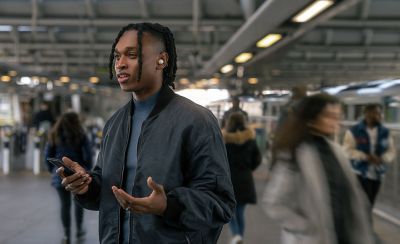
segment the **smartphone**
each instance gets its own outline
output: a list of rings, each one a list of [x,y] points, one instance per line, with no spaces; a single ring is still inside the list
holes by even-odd
[[[67,176],[74,175],[72,174],[76,173],[74,170],[65,165],[63,161],[59,159],[55,158],[47,158],[47,161],[51,163],[57,167],[57,168],[62,167],[64,168],[64,174]]]

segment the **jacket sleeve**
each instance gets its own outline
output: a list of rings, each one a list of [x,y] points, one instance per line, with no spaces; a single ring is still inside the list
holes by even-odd
[[[82,157],[84,161],[83,164],[84,165],[86,170],[91,170],[93,166],[92,160],[93,162],[92,156],[93,158],[92,150],[88,139],[86,135],[83,140],[82,147]]]
[[[186,147],[188,162],[184,162],[186,168],[184,172],[186,183],[182,186],[170,190],[167,194],[167,208],[163,216],[164,220],[168,225],[188,231],[221,227],[230,221],[235,204],[233,189],[231,181],[229,167],[225,147],[216,121],[214,126],[205,130],[201,130],[195,129],[196,132],[190,135],[185,146]]]
[[[92,210],[98,211],[100,206],[100,196],[102,181],[102,172],[104,153],[104,145],[107,139],[107,136],[106,129],[107,125],[105,126],[103,135],[106,135],[102,140],[101,145],[100,152],[98,156],[96,165],[90,173],[91,178],[92,176],[92,181],[89,186],[88,192],[84,194],[80,195],[75,195],[75,200],[83,207],[87,209]]]
[[[394,160],[396,155],[396,151],[393,138],[389,133],[388,142],[388,147],[387,151],[383,154],[382,155],[381,157],[384,163],[392,163]]]
[[[343,143],[343,147],[349,159],[358,160],[365,160],[367,159],[367,155],[363,152],[356,149],[356,142],[353,135],[351,131],[347,130],[344,137]]]
[[[284,159],[278,159],[271,172],[271,177],[266,186],[262,202],[262,206],[267,215],[279,222],[282,228],[294,232],[306,232],[309,226],[309,220],[300,211],[297,205],[298,203],[297,195],[302,194],[297,187],[299,184],[300,173],[297,167],[288,159]]]

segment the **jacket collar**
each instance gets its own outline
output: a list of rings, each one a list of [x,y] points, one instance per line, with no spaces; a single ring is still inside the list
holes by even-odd
[[[363,120],[359,123],[359,128],[365,130],[367,130],[367,125],[365,119]],[[382,126],[381,122],[380,124],[379,122],[376,126],[378,130],[379,132]]]
[[[156,103],[153,109],[149,115],[148,118],[152,117],[156,115],[165,108],[170,101],[174,98],[175,94],[173,90],[167,85],[164,85],[164,83],[159,91],[159,92]],[[130,111],[129,109],[130,116],[132,116],[134,112],[134,103],[133,98],[132,98],[129,103],[129,105]]]
[[[250,128],[246,128],[245,130],[241,131],[231,132],[227,132],[224,128],[222,131],[223,138],[225,143],[243,144],[248,141],[254,139],[255,139],[255,132],[254,130]]]

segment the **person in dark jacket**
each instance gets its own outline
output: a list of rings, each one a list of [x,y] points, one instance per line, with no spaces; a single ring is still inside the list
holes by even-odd
[[[224,112],[221,122],[221,128],[225,128],[227,121],[229,117],[232,113],[242,113],[245,117],[246,121],[248,120],[248,116],[247,112],[240,108],[240,99],[238,96],[234,96],[231,98],[232,106],[229,110],[228,110]]]
[[[42,102],[40,105],[40,109],[34,116],[33,121],[33,125],[37,131],[41,130],[46,131],[48,131],[54,123],[55,122],[54,117],[49,108],[49,104],[45,102]]]
[[[223,137],[227,151],[235,197],[237,204],[234,215],[230,223],[229,223],[232,234],[233,234],[232,243],[240,243],[243,239],[245,226],[244,217],[244,212],[246,204],[256,204],[256,194],[252,172],[261,164],[261,155],[255,140],[255,131],[251,128],[246,126],[246,118],[242,113],[237,112],[230,115],[227,121],[226,128],[222,130]]]
[[[49,138],[45,148],[44,158],[57,158],[61,159],[64,155],[75,161],[79,162],[85,170],[90,170],[92,166],[92,154],[88,140],[80,123],[79,116],[74,112],[68,112],[61,115],[49,133]],[[65,190],[61,183],[61,178],[56,172],[56,167],[46,160],[46,162],[48,169],[52,174],[52,179],[51,183],[56,189],[60,199],[61,205],[61,218],[64,229],[63,243],[70,243],[71,235],[71,193]],[[85,232],[83,228],[83,208],[77,204],[75,204],[75,216],[77,231],[77,238],[80,239],[84,236]]]
[[[223,225],[230,221],[235,204],[234,195],[226,152],[217,120],[210,111],[174,93],[173,91],[177,60],[173,35],[168,28],[158,24],[140,23],[127,25],[121,29],[112,47],[110,59],[110,76],[113,77],[112,68],[114,66],[117,79],[122,90],[133,94],[133,98],[108,120],[104,128],[103,138],[97,164],[90,174],[85,173],[79,165],[66,157],[62,160],[70,167],[75,169],[77,173],[63,179],[63,185],[76,195],[76,199],[86,208],[99,211],[99,232],[100,242],[104,244],[117,243],[177,243],[216,243]],[[63,175],[61,167],[58,172]]]

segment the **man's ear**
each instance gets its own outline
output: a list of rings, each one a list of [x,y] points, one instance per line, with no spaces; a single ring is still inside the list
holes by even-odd
[[[157,60],[157,65],[156,69],[159,70],[161,70],[168,66],[168,61],[169,57],[167,52],[161,52],[159,55],[158,59]]]

